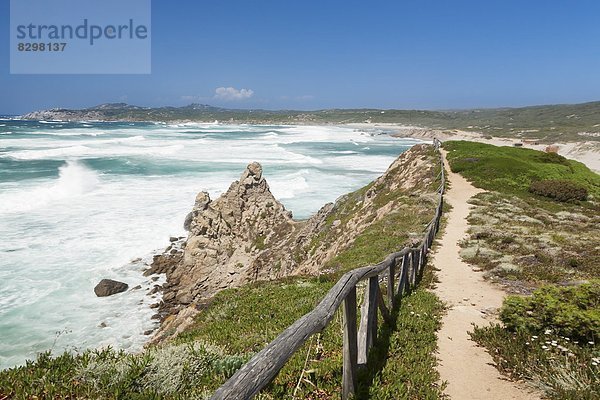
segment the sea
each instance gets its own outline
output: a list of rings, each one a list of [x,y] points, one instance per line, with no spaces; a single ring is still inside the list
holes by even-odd
[[[346,193],[360,188],[381,174],[398,155],[420,140],[394,138],[376,129],[363,130],[332,126],[233,125],[218,123],[165,123],[26,121],[10,117],[0,117],[0,369],[21,365],[28,359],[35,359],[38,353],[50,350],[55,354],[109,346],[128,351],[139,351],[150,336],[143,334],[157,326],[150,304],[160,301],[158,295],[148,296],[149,289],[165,280],[153,281],[142,274],[151,258],[168,246],[170,237],[184,236],[183,222],[199,191],[208,191],[214,200],[239,178],[248,162],[259,161],[273,193],[298,220],[309,217],[323,205]],[[109,297],[97,298],[92,289],[103,277],[126,282],[131,290]]]

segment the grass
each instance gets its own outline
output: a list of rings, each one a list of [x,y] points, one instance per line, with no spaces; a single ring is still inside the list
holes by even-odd
[[[595,199],[600,199],[600,176],[590,170],[582,163],[567,159],[557,154],[540,152],[536,150],[510,147],[500,147],[487,144],[463,141],[450,141],[444,143],[443,148],[448,151],[448,158],[452,171],[459,173],[472,182],[474,186],[487,190],[513,194],[522,197],[534,196],[528,191],[532,181],[549,180],[564,180],[574,182],[584,186]]]
[[[440,328],[444,307],[438,298],[428,289],[431,285],[434,278],[432,271],[428,269],[418,287],[404,300],[395,316],[394,325],[385,325],[380,329],[377,344],[371,352],[367,370],[362,372],[360,389],[357,398],[362,399],[437,399],[444,398],[443,393],[444,385],[439,385],[439,375],[436,369],[437,363],[435,352],[437,348],[436,332]]]

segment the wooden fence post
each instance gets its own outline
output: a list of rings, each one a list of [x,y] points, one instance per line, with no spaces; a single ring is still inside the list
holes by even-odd
[[[358,335],[358,365],[363,366],[367,364],[369,351],[375,342],[377,335],[378,322],[377,313],[378,305],[377,307],[378,297],[377,291],[379,290],[378,276],[369,278],[366,288],[364,298],[361,309],[361,317]]]
[[[342,399],[347,400],[356,393],[357,385],[357,314],[356,287],[353,287],[344,300],[344,312],[343,310],[344,322],[343,353],[343,371],[342,394]]]
[[[401,267],[401,272],[398,285],[398,290],[397,290],[399,298],[401,298],[404,293],[405,293],[407,289],[406,287],[408,274],[409,272],[408,267],[409,269],[409,254],[407,253],[403,255]]]
[[[412,259],[411,266],[412,264],[411,275],[411,288],[412,286],[413,288],[416,283],[416,279],[419,269],[419,253],[417,249],[416,249],[412,251]]]
[[[395,305],[395,260],[392,261],[388,269],[388,278],[387,291],[389,307],[391,312],[393,312]]]

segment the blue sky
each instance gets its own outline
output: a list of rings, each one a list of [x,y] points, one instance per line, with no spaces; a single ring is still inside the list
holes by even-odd
[[[125,102],[144,106],[181,105],[197,102],[234,108],[303,109],[371,107],[381,108],[445,109],[581,102],[600,100],[600,4],[597,0],[560,1],[514,0],[493,1],[449,0],[389,1],[227,1],[179,1],[153,0],[152,5],[152,73],[148,75],[9,75],[9,28],[3,28],[0,43],[0,113],[16,114],[36,109],[55,107],[81,108],[108,102]],[[9,26],[9,0],[0,0],[0,27]]]

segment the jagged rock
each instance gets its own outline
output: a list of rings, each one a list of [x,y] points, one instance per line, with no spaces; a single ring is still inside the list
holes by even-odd
[[[435,178],[434,169],[438,158],[427,145],[416,145],[397,159],[383,176],[376,180],[367,192],[343,196],[334,203],[325,204],[310,220],[294,221],[291,214],[271,193],[260,164],[255,162],[248,165],[241,175],[217,200],[211,200],[208,193],[200,191],[184,224],[189,235],[176,254],[170,254],[170,249],[161,255],[156,256],[146,274],[165,273],[167,282],[162,286],[163,296],[159,308],[160,317],[163,322],[154,338],[168,337],[174,322],[187,321],[190,315],[175,316],[183,310],[191,315],[195,306],[204,303],[222,289],[240,286],[249,282],[273,279],[293,274],[311,274],[323,271],[324,265],[352,243],[362,231],[394,210],[397,195],[428,197],[423,202],[423,209],[428,209],[435,195],[429,186]],[[344,214],[344,219],[329,218],[341,208],[351,208],[353,212]],[[389,196],[390,191],[395,191],[395,196]]]
[[[109,279],[102,279],[96,286],[94,289],[95,294],[99,297],[104,297],[113,295],[127,290],[129,286],[125,283]]]

